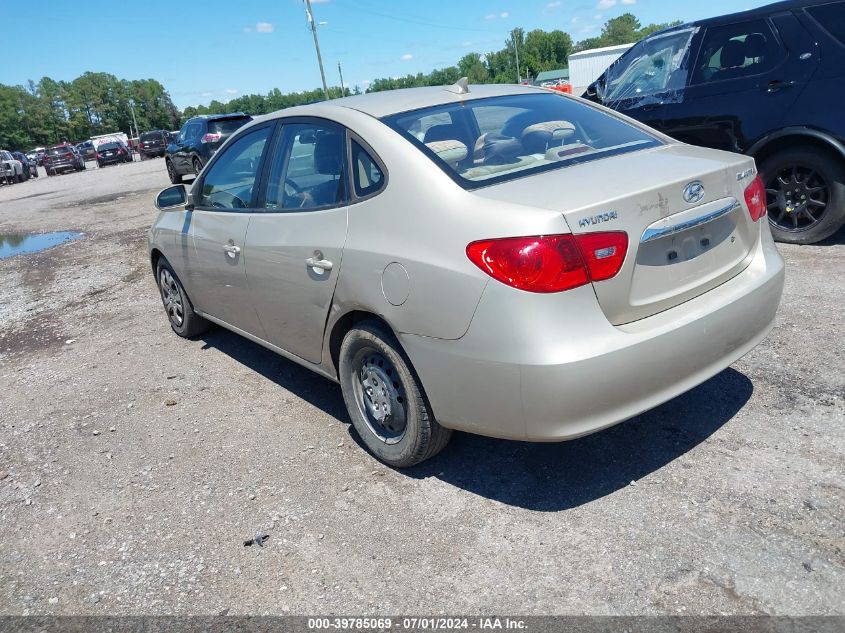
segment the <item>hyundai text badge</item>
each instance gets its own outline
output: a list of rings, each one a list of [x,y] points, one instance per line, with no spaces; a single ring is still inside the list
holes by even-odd
[[[683,197],[686,202],[690,204],[694,204],[702,200],[705,195],[703,184],[699,181],[695,181],[686,185],[683,191]]]

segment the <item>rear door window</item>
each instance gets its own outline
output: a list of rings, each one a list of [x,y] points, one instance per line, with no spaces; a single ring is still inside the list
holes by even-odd
[[[809,7],[805,9],[823,28],[842,44],[845,45],[845,2],[834,2],[832,3]]]
[[[287,210],[292,211],[301,211],[335,206],[347,200],[345,147],[345,128],[327,121],[284,124],[281,148],[273,158],[268,177],[264,206],[269,211]]]
[[[762,19],[708,28],[703,39],[700,53],[696,63],[691,83],[695,84],[739,78],[756,75],[770,71],[785,58],[785,52],[779,43],[768,21]]]

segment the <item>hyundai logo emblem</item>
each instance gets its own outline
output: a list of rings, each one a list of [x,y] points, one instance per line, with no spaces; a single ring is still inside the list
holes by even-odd
[[[695,181],[687,184],[683,191],[683,198],[687,203],[692,204],[699,202],[704,198],[705,194],[703,184],[699,181]]]

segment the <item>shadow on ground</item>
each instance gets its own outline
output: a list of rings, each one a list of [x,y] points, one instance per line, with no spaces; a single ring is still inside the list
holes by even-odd
[[[650,474],[694,448],[731,419],[751,397],[754,386],[744,374],[729,368],[691,391],[624,423],[586,437],[563,443],[528,443],[493,439],[456,432],[449,446],[438,456],[413,468],[397,471],[406,476],[416,478],[436,477],[468,492],[509,505],[548,512],[574,508],[610,494]],[[217,349],[346,424],[350,424],[339,386],[237,335],[216,327],[204,337],[205,347]],[[350,436],[366,451],[350,425]]]

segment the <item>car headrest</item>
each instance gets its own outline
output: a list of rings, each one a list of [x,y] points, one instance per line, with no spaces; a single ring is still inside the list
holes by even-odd
[[[742,66],[745,62],[745,44],[737,40],[730,40],[723,46],[720,57],[720,65],[722,69],[732,68]]]
[[[768,51],[768,43],[764,35],[758,33],[754,33],[747,36],[745,40],[745,48],[744,53],[746,58],[758,58],[765,57]]]
[[[521,138],[523,146],[527,152],[532,154],[539,153],[545,153],[554,138],[561,141],[568,138],[574,134],[575,128],[571,122],[559,120],[560,121],[547,121],[534,124],[527,127],[523,130]]]
[[[427,144],[431,142],[453,140],[458,136],[455,124],[441,124],[430,127],[425,133],[423,142]]]
[[[476,149],[479,159],[480,157],[485,165],[498,165],[511,163],[516,161],[518,156],[523,156],[526,152],[521,142],[515,138],[492,132],[482,136],[483,140],[479,139],[481,143],[481,148],[476,143]]]
[[[317,173],[336,176],[340,176],[342,172],[343,156],[343,139],[342,135],[334,132],[330,132],[319,136],[316,141],[314,152],[314,166]]]
[[[426,147],[436,154],[442,160],[453,167],[466,158],[468,154],[468,147],[463,143],[453,139],[444,139],[425,143]]]

